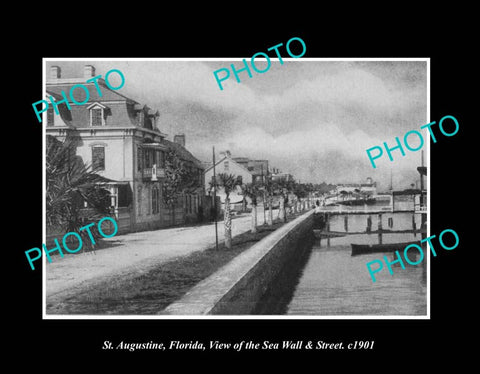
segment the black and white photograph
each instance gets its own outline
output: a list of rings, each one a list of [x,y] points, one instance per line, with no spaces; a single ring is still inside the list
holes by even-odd
[[[411,367],[430,359],[464,363],[474,325],[469,303],[475,291],[473,252],[464,223],[473,222],[475,178],[469,168],[477,160],[466,139],[475,139],[469,102],[475,74],[468,63],[474,34],[454,25],[455,13],[427,18],[412,10],[397,22],[391,16],[351,12],[359,20],[351,25],[340,12],[331,15],[322,10],[317,23],[296,25],[279,20],[274,28],[248,17],[239,25],[225,15],[209,25],[206,19],[187,25],[187,16],[173,27],[163,24],[164,15],[134,4],[126,26],[105,8],[95,17],[91,11],[53,17],[62,6],[53,7],[39,39],[23,40],[19,32],[12,39],[19,57],[5,55],[5,75],[17,92],[5,96],[16,105],[5,127],[16,130],[15,136],[5,137],[6,164],[14,173],[4,173],[7,224],[5,234],[15,236],[14,247],[5,246],[5,266],[14,272],[5,286],[14,295],[4,299],[4,311],[14,316],[7,337],[7,355],[15,359],[21,350],[29,357],[21,367],[44,365],[48,371],[86,368],[93,370],[129,363],[137,370],[182,370],[189,363],[200,371],[217,372],[249,364],[249,372],[287,362],[307,370],[356,365],[358,371],[384,362]]]
[[[427,318],[429,310],[429,252],[424,240],[428,235],[428,191],[429,131],[442,137],[439,127],[420,128],[429,123],[429,59],[317,59],[298,57],[249,59],[114,59],[108,60],[44,59],[45,97],[36,107],[45,129],[45,254],[43,258],[44,318],[179,318],[193,316],[205,318],[240,317],[245,318]],[[31,251],[28,262],[35,267],[34,257],[40,251]]]

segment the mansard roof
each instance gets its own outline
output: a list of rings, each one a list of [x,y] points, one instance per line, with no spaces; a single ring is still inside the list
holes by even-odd
[[[88,89],[89,95],[89,102],[93,102],[96,101],[100,102],[111,101],[127,101],[133,103],[137,103],[136,101],[129,98],[123,95],[116,91],[111,90],[104,84],[98,79],[99,85],[98,91],[94,83],[81,83]],[[70,90],[74,85],[78,85],[80,83],[59,83],[59,84],[47,82],[47,90],[61,96],[61,92],[64,91],[70,102]],[[75,101],[80,102],[84,102],[86,98],[86,93],[84,89],[80,88],[76,88],[72,93]]]
[[[108,110],[109,120],[108,126],[132,126],[139,127],[138,121],[135,114],[139,111],[144,111],[147,117],[153,116],[158,118],[159,112],[150,108],[146,105],[141,104],[136,101],[125,96],[117,91],[109,89],[101,78],[98,81],[99,90],[94,83],[79,82],[78,80],[55,82],[47,82],[47,97],[52,95],[55,101],[63,101],[62,90],[71,105],[71,124],[75,127],[87,127],[90,119],[88,112],[94,104],[102,106]],[[83,105],[75,104],[70,97],[70,90],[75,85],[82,85],[86,88],[80,87],[75,88],[72,92],[74,100],[78,103],[86,103]],[[85,101],[88,94],[88,102]],[[154,131],[160,131],[154,127]]]

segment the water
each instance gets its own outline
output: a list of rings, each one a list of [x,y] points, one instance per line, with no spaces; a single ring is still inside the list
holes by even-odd
[[[399,265],[393,267],[395,273],[391,276],[385,264],[383,270],[376,274],[376,282],[373,283],[365,263],[387,256],[393,260],[393,253],[378,253],[351,257],[351,243],[366,244],[377,244],[378,234],[358,234],[328,239],[316,240],[304,265],[293,282],[290,300],[283,313],[291,315],[343,316],[415,316],[426,315],[426,258],[417,266],[407,265],[405,270]],[[382,215],[383,229],[403,230],[412,228],[412,213],[386,213]],[[382,243],[393,243],[420,240],[420,234],[399,233],[395,234],[382,234]],[[350,215],[348,219],[348,231],[354,231],[365,231],[367,215]],[[344,215],[331,216],[330,231],[344,231]],[[372,218],[372,229],[376,230],[378,218],[376,214]],[[420,214],[414,214],[419,229],[421,220]],[[388,218],[393,218],[392,228],[388,224]],[[410,258],[414,262],[413,252]]]

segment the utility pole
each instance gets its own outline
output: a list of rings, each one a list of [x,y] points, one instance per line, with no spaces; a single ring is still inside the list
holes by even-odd
[[[264,221],[264,225],[266,224],[266,220],[265,203],[265,183],[263,173],[263,162],[261,165],[261,178],[263,186],[263,207]]]
[[[216,194],[216,179],[215,158],[215,149],[213,145],[212,149],[213,159],[213,177],[214,181],[213,182],[213,186],[214,190],[213,193],[214,205],[213,203],[214,209],[214,215],[215,229],[216,249],[218,252],[218,234],[217,219],[217,215]]]
[[[427,202],[425,200],[426,196],[424,196],[424,182],[423,175],[424,174],[420,173],[420,190],[421,188],[420,195],[420,210],[424,207]],[[422,229],[426,227],[427,220],[427,216],[426,212],[422,214],[421,215],[421,222],[422,220],[421,227]],[[424,152],[422,149],[421,154],[421,164],[423,170],[424,164]],[[426,238],[426,234],[423,234],[422,235],[422,239],[424,239],[424,235],[425,235]]]
[[[424,182],[423,175],[424,174],[420,173],[420,188],[422,193],[424,188]],[[424,167],[424,152],[422,149],[421,154],[421,166]],[[423,200],[423,196],[421,193],[421,199],[422,201]]]

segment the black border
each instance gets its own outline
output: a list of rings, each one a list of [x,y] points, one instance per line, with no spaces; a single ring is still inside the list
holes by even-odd
[[[408,31],[403,28],[394,32],[388,26],[375,24],[368,28],[348,29],[344,34],[332,29],[317,27],[298,27],[266,28],[252,23],[250,33],[245,33],[245,25],[201,33],[198,28],[185,33],[168,30],[151,30],[147,37],[131,35],[99,38],[98,43],[74,43],[60,39],[28,49],[22,57],[22,77],[15,83],[22,88],[16,98],[19,107],[21,134],[22,149],[28,149],[27,180],[14,190],[25,197],[17,222],[21,222],[24,229],[15,241],[14,264],[6,266],[14,268],[14,292],[15,342],[35,347],[32,357],[65,356],[72,357],[84,355],[87,359],[116,360],[127,356],[133,360],[148,358],[161,362],[169,357],[179,361],[187,355],[208,360],[214,356],[239,359],[253,354],[264,359],[278,358],[295,353],[306,357],[363,358],[375,362],[374,357],[384,356],[393,365],[427,354],[430,349],[438,354],[460,352],[459,344],[464,341],[462,333],[470,324],[469,316],[464,317],[468,302],[459,291],[466,288],[467,280],[463,269],[468,261],[466,233],[462,225],[466,217],[459,214],[458,205],[466,176],[459,166],[467,161],[464,154],[468,124],[465,86],[469,84],[465,75],[465,60],[459,56],[459,47],[449,30],[421,32],[417,29]],[[41,169],[42,132],[30,105],[42,96],[42,57],[246,57],[295,36],[301,37],[307,45],[307,57],[431,57],[431,121],[437,121],[445,115],[454,115],[460,123],[460,132],[452,138],[439,137],[437,144],[431,144],[431,234],[437,234],[449,227],[459,233],[460,245],[453,252],[439,251],[439,256],[431,261],[431,320],[81,320],[42,320],[42,284],[40,271],[31,272],[25,261],[24,251],[41,243],[42,197]],[[375,340],[375,349],[370,351],[244,351],[240,352],[150,351],[129,352],[101,350],[103,341],[146,341],[155,340],[203,341],[218,340],[229,342],[242,341],[321,340],[331,342],[362,340]]]

